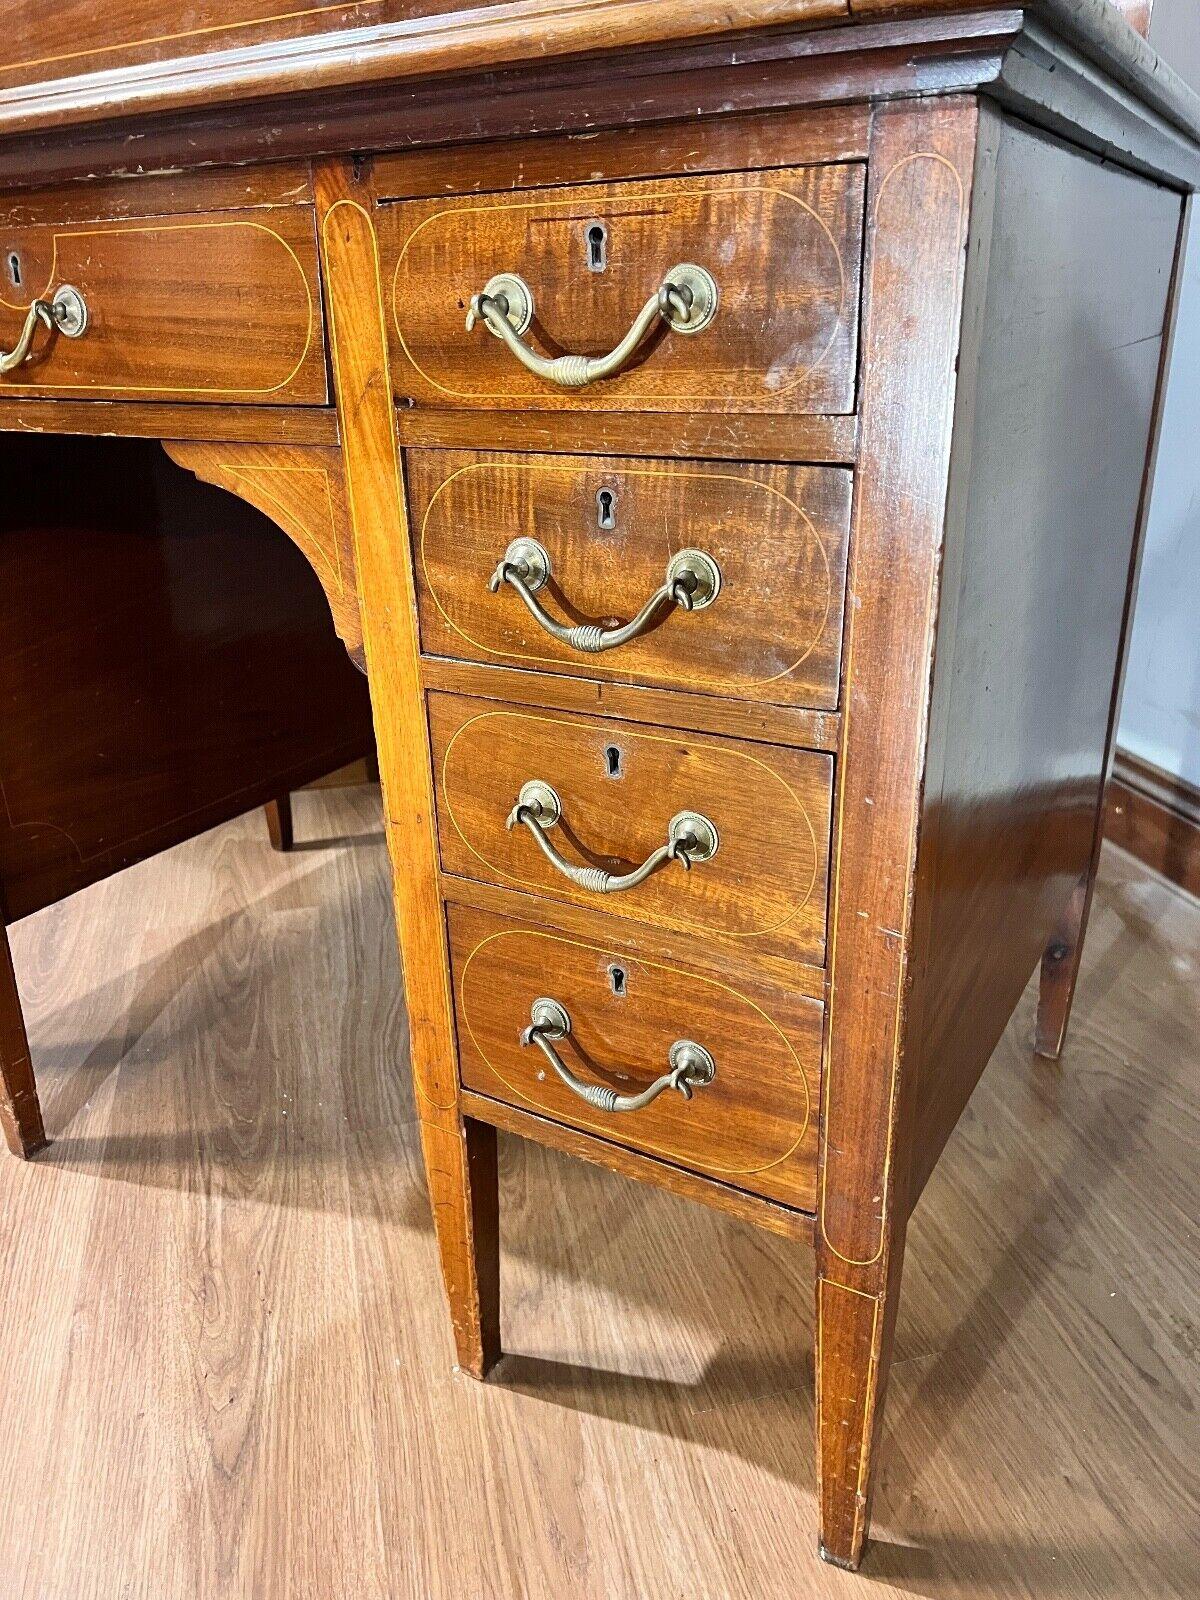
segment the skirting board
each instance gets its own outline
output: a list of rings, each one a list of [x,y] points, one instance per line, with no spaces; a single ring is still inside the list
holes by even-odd
[[[1200,789],[1118,748],[1106,802],[1106,837],[1191,894],[1200,896]]]

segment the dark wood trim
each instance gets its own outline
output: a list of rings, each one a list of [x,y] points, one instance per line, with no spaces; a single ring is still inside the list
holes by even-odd
[[[481,416],[474,413],[401,406],[396,411],[397,435],[404,448],[484,448],[507,450],[658,456],[668,453],[661,440],[649,444],[643,416],[636,413],[587,414],[581,415],[496,410]],[[858,420],[853,414],[800,416],[744,416],[737,419],[741,448],[731,444],[731,434],[721,418],[710,415],[677,416],[670,454],[705,460],[754,459],[811,464],[853,465],[857,455]]]
[[[264,809],[270,844],[275,851],[283,853],[292,851],[294,843],[294,825],[290,793],[285,792],[265,803]]]
[[[622,127],[581,135],[523,141],[501,140],[473,144],[468,162],[457,149],[435,146],[382,155],[374,160],[374,176],[381,204],[408,199],[500,192],[635,179],[866,160],[869,152],[870,110],[865,102],[817,109],[790,108],[768,113],[732,114],[700,123],[693,118],[646,127]]]
[[[47,1144],[14,968],[5,924],[0,920],[0,1131],[10,1152],[27,1159]]]
[[[981,107],[967,96],[880,109],[872,135],[862,347],[860,465],[855,484],[848,594],[852,596],[843,657],[842,719],[829,916],[829,984],[821,1105],[816,1238],[816,1401],[821,1554],[839,1566],[857,1568],[865,1539],[904,1253],[914,1088],[907,1019],[914,931],[913,877],[916,861],[964,297],[967,245]]]
[[[720,697],[618,683],[608,684],[547,672],[423,656],[420,670],[424,687],[527,705],[596,714],[729,736],[832,752],[838,749],[840,722],[839,713],[724,700]]]
[[[814,1218],[808,1213],[791,1209],[643,1155],[639,1153],[468,1090],[461,1091],[462,1109],[467,1116],[590,1162],[627,1177],[643,1181],[737,1217],[782,1236],[812,1244]]]
[[[0,135],[83,125],[129,115],[163,115],[221,104],[228,107],[278,96],[367,89],[442,74],[533,64],[592,53],[663,49],[705,39],[755,41],[759,35],[795,34],[834,25],[851,37],[846,47],[857,50],[860,37],[883,15],[892,25],[924,20],[923,12],[937,11],[952,28],[966,17],[1014,9],[1004,0],[826,0],[692,0],[686,5],[667,6],[652,0],[496,0],[381,24],[317,30],[293,37],[122,65],[10,87],[0,93]],[[1200,130],[1200,101],[1107,0],[1030,0],[1015,16],[1027,14],[1055,31],[1134,93],[1193,134]]]
[[[987,89],[1008,111],[1071,142],[1080,145],[1113,162],[1174,183],[1194,185],[1200,180],[1200,160],[1193,137],[1155,107],[1112,81],[1103,68],[1032,20],[1027,24],[1017,47],[1006,54],[995,84]]]
[[[1032,0],[1024,7],[995,0],[855,0],[848,17],[844,0],[761,0],[669,7],[638,0],[609,0],[603,20],[580,24],[586,8],[563,0],[518,0],[463,12],[106,71],[0,92],[0,185],[15,191],[66,177],[166,173],[183,167],[428,146],[761,111],[978,90],[999,94],[1030,119],[1188,187],[1200,182],[1200,100],[1104,0]]]
[[[95,106],[55,138],[26,116],[5,115],[6,97],[0,93],[0,187],[16,190],[70,177],[166,171],[183,166],[390,150],[657,123],[736,113],[965,90],[995,81],[1024,18],[1018,8],[994,5],[888,23],[721,35],[696,41],[561,58],[540,52],[536,63],[510,67],[500,53],[471,71],[452,70],[449,58],[424,78],[413,71],[415,57],[392,80],[318,89],[303,80],[273,89],[260,85],[264,99],[224,100],[208,79],[207,97],[149,112],[122,78],[109,86],[110,103]],[[695,9],[659,6],[662,15]]]
[[[1190,894],[1200,896],[1200,789],[1119,748],[1106,798],[1105,837]]]
[[[0,432],[92,435],[199,441],[242,442],[285,445],[337,445],[339,440],[338,417],[333,407],[205,404],[175,402],[50,399],[24,399],[0,393]]]
[[[121,65],[12,87],[0,92],[0,132],[72,126],[134,111],[147,116],[220,102],[230,104],[303,90],[313,93],[419,78],[430,73],[471,71],[496,65],[515,65],[596,50],[658,46],[772,26],[808,27],[847,20],[845,0],[692,0],[689,5],[663,6],[655,0],[594,0],[583,6],[572,0],[495,0],[489,5],[473,5],[371,25],[307,30],[298,36]]]

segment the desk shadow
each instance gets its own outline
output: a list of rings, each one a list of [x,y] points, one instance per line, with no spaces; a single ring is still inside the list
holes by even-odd
[[[869,1543],[857,1580],[931,1600],[973,1600],[984,1595],[990,1600],[1050,1600],[1059,1595],[1078,1600],[1194,1600],[1198,1588],[1196,1550],[1179,1543],[1167,1549],[1160,1540],[1152,1543],[1089,1541],[1061,1550],[1053,1543],[1015,1537],[971,1537],[954,1534],[939,1540],[936,1546],[904,1545],[882,1541]],[[1130,1590],[1130,1573],[1146,1571],[1148,1587]]]
[[[581,1280],[615,1304],[660,1310],[666,1298],[680,1325],[719,1349],[689,1382],[640,1376],[511,1352],[497,1371],[497,1383],[530,1399],[719,1449],[794,1486],[815,1525],[812,1446],[806,1419],[811,1411],[807,1252],[731,1218],[513,1139],[501,1140],[504,1254],[552,1314],[556,1283]],[[422,1236],[421,1248],[431,1249],[429,1209],[420,1178],[419,1145],[405,1073],[404,1097],[359,1140],[340,1118],[288,1115],[247,1089],[224,1122],[151,1133],[117,1129],[101,1137],[72,1137],[69,1123],[107,1075],[129,1063],[135,1044],[153,1034],[154,1064],[170,1070],[172,1053],[195,1064],[194,1031],[211,1019],[212,998],[194,979],[229,940],[245,943],[247,911],[240,910],[198,931],[137,970],[131,981],[136,992],[122,1037],[101,1040],[55,1095],[52,1129],[64,1129],[41,1161],[134,1183],[210,1191],[214,1166],[236,1165],[250,1188],[255,1168],[283,1160],[307,1167],[365,1161],[373,1169],[355,1184],[315,1184],[312,1189],[353,1214]],[[1153,1098],[1132,1107],[1119,1082],[1100,1088],[1060,1160],[1024,1198],[1017,1227],[972,1243],[976,1278],[982,1251],[986,1276],[937,1350],[922,1354],[931,1367],[902,1412],[892,1408],[884,1433],[905,1461],[921,1461],[932,1406],[945,1437],[1048,1278],[1103,1198],[1105,1177],[1134,1157]],[[1136,1525],[1124,1528],[1120,1545],[1068,1545],[1063,1552],[1002,1527],[989,1538],[948,1534],[919,1548],[880,1540],[870,1547],[860,1578],[930,1597],[1078,1594],[1080,1561],[1086,1564],[1095,1600],[1126,1600],[1131,1547],[1143,1543],[1162,1598],[1193,1572],[1185,1553],[1150,1544]],[[365,917],[353,888],[324,893],[314,905],[301,891],[307,873],[265,896],[253,912],[283,918],[271,937],[276,958],[286,959],[288,941],[344,940],[344,918]],[[1100,959],[1085,970],[1080,1002],[1110,993],[1134,948],[1156,940],[1154,922],[1137,900],[1115,889],[1105,899],[1122,928]],[[1061,1068],[1029,1063],[1035,1094],[1053,1109],[1071,1058]],[[737,1305],[710,1292],[713,1262],[740,1257]],[[985,1190],[1009,1182],[1001,1165],[974,1174],[963,1150],[953,1180]],[[914,1221],[913,1247],[920,1249],[920,1215],[938,1204],[938,1172]],[[364,1003],[353,983],[343,997],[351,1013]],[[669,1239],[669,1269],[649,1241]],[[352,1077],[362,1063],[348,1049],[343,1067]],[[780,1345],[778,1330],[788,1316],[796,1331]],[[396,967],[389,934],[379,960]],[[238,995],[252,981],[235,962]],[[395,979],[386,1006],[402,1004]],[[1028,996],[1014,1026],[1027,1023]]]
[[[386,872],[366,887],[352,875],[294,862],[286,878],[255,899],[187,934],[59,1009],[30,1017],[30,1042],[51,1144],[35,1158],[39,1166],[86,1172],[117,1181],[198,1193],[208,1192],[226,1168],[244,1190],[279,1161],[296,1162],[305,1173],[322,1167],[345,1171],[348,1141],[368,1129],[406,1129],[416,1117],[405,1060],[408,1024],[387,903]],[[333,997],[300,1035],[294,1020],[315,987]],[[113,1102],[104,1130],[85,1110],[115,1075]],[[364,950],[345,930],[361,930],[364,920],[381,931],[376,950]],[[227,847],[259,870],[265,847],[238,840]],[[346,1207],[345,1184],[313,1183],[308,1189]],[[413,1162],[404,1159],[403,1188],[414,1186]],[[81,1031],[89,1022],[103,1031],[91,1043]]]
[[[352,835],[345,835],[308,840],[295,838],[290,848],[290,854],[309,852],[326,852],[333,849],[383,849],[386,842],[384,830],[381,828],[374,832]]]

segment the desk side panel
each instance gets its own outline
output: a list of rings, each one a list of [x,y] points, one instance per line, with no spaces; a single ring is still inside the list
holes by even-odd
[[[1163,343],[1182,216],[1182,197],[997,116],[992,131],[995,164],[990,216],[972,263],[982,312],[971,372],[964,371],[955,445],[918,869],[913,1025],[919,1063],[910,1190],[915,1200],[1079,885],[1091,868],[1125,628],[1127,596],[1134,574]]]

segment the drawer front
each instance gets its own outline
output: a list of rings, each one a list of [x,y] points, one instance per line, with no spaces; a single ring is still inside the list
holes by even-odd
[[[751,466],[570,456],[481,454],[463,451],[411,451],[408,462],[422,645],[427,654],[503,663],[776,704],[832,710],[838,697],[851,474],[843,469]],[[551,625],[611,630],[638,617],[650,599],[667,586],[670,564],[688,550],[700,550],[716,568],[715,599],[688,609],[665,596],[635,638],[597,652],[583,638],[564,639],[534,615],[511,582],[488,587],[511,543],[533,539],[543,554],[548,576],[536,592],[537,605]]]
[[[77,224],[35,223],[7,227],[0,239],[0,345],[13,349],[33,298],[50,299],[64,284],[79,290],[87,307],[87,327],[78,338],[38,328],[28,360],[0,379],[0,389],[30,395],[227,402],[324,403],[327,389],[313,213],[304,205]]]
[[[390,281],[394,372],[399,393],[419,403],[444,407],[747,413],[843,413],[854,408],[864,181],[862,165],[842,164],[748,173],[578,186],[550,191],[400,202],[384,211],[383,242]],[[700,267],[716,285],[715,315],[698,332],[678,332],[655,313],[622,370],[582,388],[565,388],[526,367],[483,321],[465,329],[466,308],[497,274],[516,274],[527,288],[531,321],[521,337],[537,356],[603,356],[618,347],[664,282],[688,283],[679,265]]]
[[[597,908],[689,938],[728,941],[730,951],[820,965],[824,955],[832,761],[826,755],[553,712],[539,712],[435,693],[429,701],[442,865],[451,874]],[[599,888],[595,874],[629,875],[669,842],[673,819],[692,813],[715,829],[716,851],[705,860],[706,829],[698,823],[690,831],[701,843],[687,868],[677,857],[665,860],[640,884]],[[577,883],[547,857],[528,819],[512,819],[524,787],[532,783],[549,787],[561,813],[552,822],[543,806],[541,834],[568,869],[588,872],[589,882]]]
[[[449,923],[462,1082],[467,1088],[801,1209],[812,1209],[815,1188],[816,1116],[822,1013],[821,1004],[740,979],[724,984],[677,966],[633,958],[624,950],[555,934],[466,908],[450,907]],[[711,1081],[694,1086],[690,1099],[670,1086],[641,1109],[609,1111],[583,1100],[558,1075],[536,1043],[521,1044],[537,999],[555,999],[569,1017],[570,1033],[551,1044],[577,1083],[638,1095],[671,1070],[672,1046],[689,1041],[709,1052],[717,1070]]]

